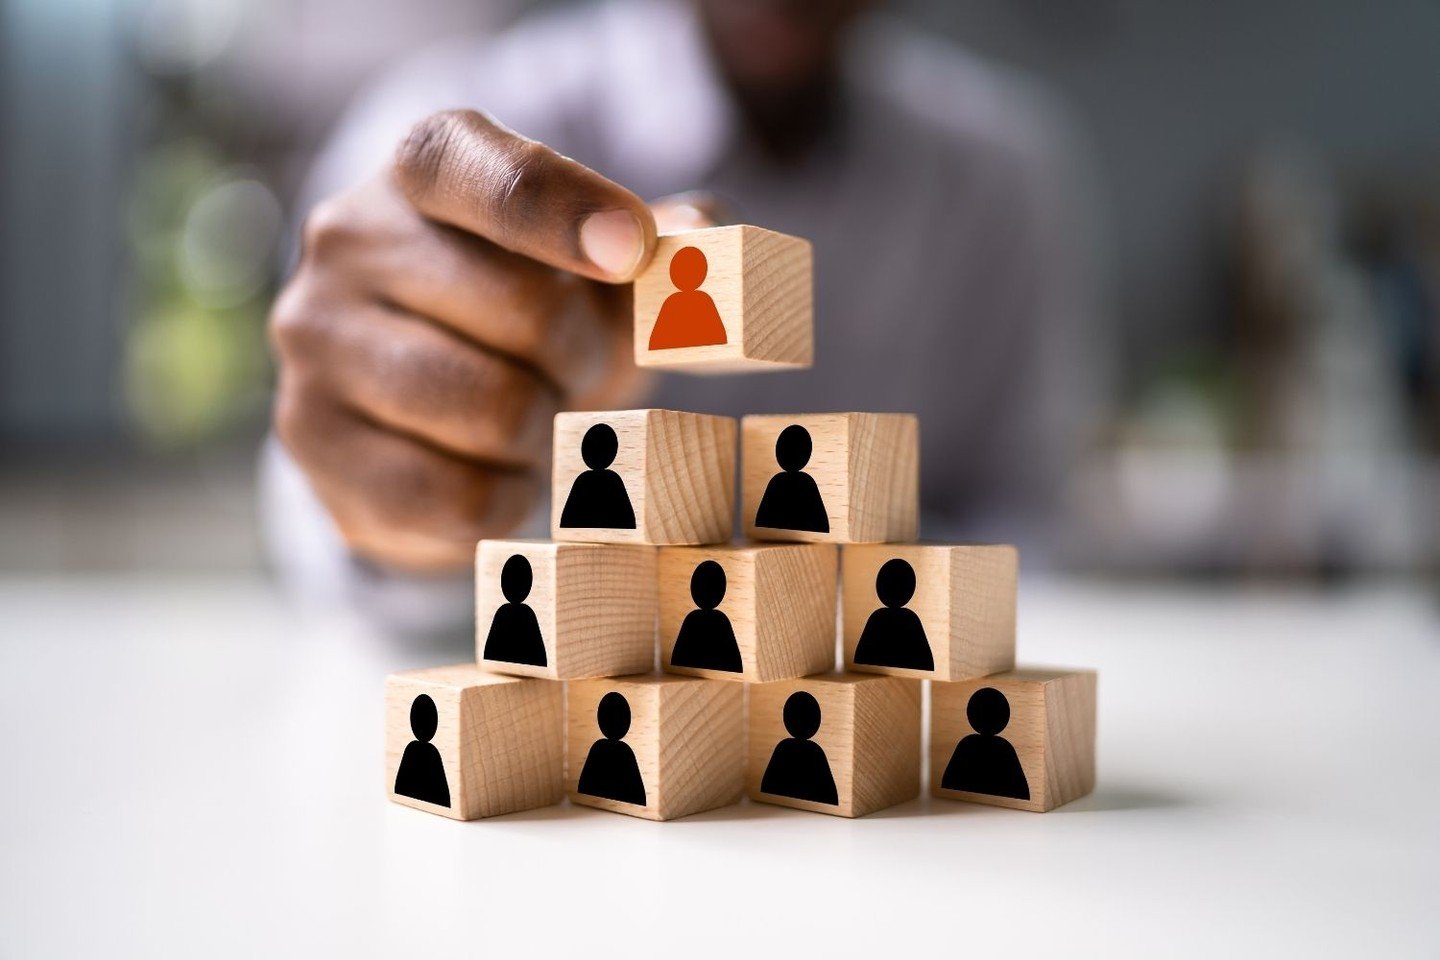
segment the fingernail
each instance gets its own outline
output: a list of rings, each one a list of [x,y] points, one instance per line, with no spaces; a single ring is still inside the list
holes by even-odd
[[[579,233],[581,251],[590,262],[608,274],[617,278],[628,278],[635,270],[644,252],[644,232],[637,217],[627,210],[612,210],[593,214],[582,223]]]

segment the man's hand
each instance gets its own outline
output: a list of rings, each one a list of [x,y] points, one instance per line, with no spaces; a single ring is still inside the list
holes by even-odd
[[[470,561],[476,539],[510,532],[528,515],[545,480],[551,419],[558,408],[612,405],[634,387],[629,288],[620,287],[648,262],[655,245],[656,219],[639,197],[540,144],[513,134],[475,112],[440,113],[419,123],[399,148],[390,175],[318,205],[306,223],[299,267],[274,304],[269,327],[280,364],[275,427],[354,551],[388,564],[416,569],[456,567]]]

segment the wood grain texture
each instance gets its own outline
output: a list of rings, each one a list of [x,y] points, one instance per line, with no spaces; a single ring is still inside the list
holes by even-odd
[[[1015,665],[1018,552],[1010,545],[848,545],[842,548],[843,644],[846,670],[953,681],[1008,671]],[[876,593],[876,577],[882,566],[894,558],[907,562],[914,571],[916,588],[912,599],[903,606],[918,615],[934,658],[935,670],[928,671],[853,662],[857,644],[872,615],[883,606]]]
[[[656,549],[648,546],[513,540],[480,540],[476,558],[476,658],[487,671],[552,679],[573,679],[646,673],[654,667],[657,576]],[[532,587],[524,602],[536,614],[546,654],[545,667],[485,659],[485,645],[497,610],[507,602],[500,589],[501,572],[507,560],[516,555],[526,557],[532,571]]]
[[[674,673],[750,682],[763,682],[830,671],[835,667],[835,616],[837,593],[837,550],[832,544],[776,544],[659,548],[659,587],[661,655],[663,669]],[[729,619],[740,651],[744,672],[735,673],[674,665],[671,659],[684,619],[697,607],[691,595],[691,577],[696,567],[709,559],[724,568],[726,580],[725,596],[717,608]]]
[[[707,374],[793,369],[811,366],[813,355],[813,277],[811,244],[807,240],[748,225],[733,225],[660,235],[653,262],[634,282],[635,361],[638,366]],[[670,277],[670,263],[676,251],[692,246],[701,250],[707,262],[707,276],[699,289],[711,297],[726,329],[726,344],[651,350],[647,346],[665,301],[678,290]]]
[[[483,672],[473,663],[392,674],[385,682],[385,769],[387,794],[395,802],[456,819],[470,820],[555,804],[563,795],[564,741],[561,686],[547,681],[500,676]],[[428,695],[436,705],[438,724],[431,742],[440,752],[452,803],[449,808],[395,794],[394,785],[403,753],[414,737],[410,723],[411,705],[420,694]]]
[[[1096,672],[1087,670],[1023,668],[993,676],[954,683],[933,683],[930,761],[931,790],[934,796],[1038,812],[1047,811],[1090,793],[1095,786]],[[967,718],[967,706],[973,693],[986,686],[1000,691],[1010,704],[1010,721],[998,735],[1009,741],[1016,751],[1029,788],[1030,800],[944,789],[940,782],[959,741],[975,732]]]
[[[778,541],[864,543],[913,541],[918,531],[919,465],[918,420],[911,414],[852,413],[745,416],[742,421],[742,507],[745,535],[752,539]],[[813,452],[803,472],[815,478],[829,519],[830,532],[821,533],[755,526],[755,516],[770,480],[781,471],[775,457],[775,443],[781,432],[793,423],[804,427],[811,437]]]
[[[903,678],[844,673],[822,675],[750,686],[746,793],[755,801],[847,817],[859,817],[911,799],[920,793],[921,733],[921,695],[919,682]],[[798,690],[811,694],[821,706],[821,725],[811,740],[823,748],[836,784],[839,804],[833,805],[762,793],[760,787],[776,746],[789,736],[782,719],[785,702]]]
[[[555,417],[551,525],[552,537],[557,541],[657,544],[704,544],[728,541],[733,527],[737,425],[733,418],[658,409],[561,413]],[[581,441],[589,429],[600,422],[610,425],[619,440],[618,454],[609,469],[620,475],[637,519],[635,529],[582,528],[560,527],[560,517],[576,478],[587,470],[581,456]]]
[[[572,802],[651,820],[669,820],[739,802],[744,784],[744,729],[743,686],[692,677],[648,675],[622,678],[576,681],[567,684],[567,755],[566,788]],[[577,787],[584,764],[595,742],[603,738],[595,717],[600,700],[613,690],[626,698],[631,712],[631,726],[622,739],[634,751],[646,792],[645,806],[578,793]]]

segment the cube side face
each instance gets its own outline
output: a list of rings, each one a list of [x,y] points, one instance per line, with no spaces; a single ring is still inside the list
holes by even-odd
[[[458,820],[471,819],[466,813],[463,780],[461,773],[461,728],[459,687],[392,674],[385,682],[385,719],[386,737],[385,762],[387,795],[394,802]],[[411,722],[412,710],[420,696],[428,697],[434,705],[435,724],[433,733],[426,739],[427,728],[414,729]]]
[[[755,565],[756,597],[754,612],[757,638],[754,683],[826,673],[835,667],[838,550],[831,544],[796,544],[756,549]]]
[[[950,653],[947,681],[974,678],[1012,671],[1015,665],[1018,576],[1018,550],[1008,545],[949,547],[950,566]]]
[[[921,789],[921,693],[919,680],[894,677],[871,677],[855,684],[854,779],[851,815],[860,816],[917,798]]]
[[[848,414],[746,416],[742,421],[742,506],[745,535],[756,540],[787,542],[848,542],[851,538],[851,488]],[[799,426],[810,439],[810,455],[798,469],[781,468],[776,445],[783,431],[792,426]],[[761,521],[789,524],[785,526],[759,525]]]
[[[1045,809],[1050,809],[1087,795],[1093,791],[1096,779],[1095,762],[1097,698],[1097,674],[1092,671],[1077,671],[1045,683],[1047,730],[1049,749],[1046,756],[1046,778]]]
[[[854,685],[837,679],[802,678],[755,685],[750,688],[746,784],[747,795],[755,801],[845,817],[855,816],[853,803],[855,707]],[[785,722],[786,707],[793,696],[807,693],[818,707],[819,727],[798,727],[793,737]],[[802,706],[797,718],[815,720],[809,709]]]
[[[660,235],[652,262],[634,283],[635,364],[702,374],[778,370],[809,366],[813,355],[813,278],[811,247],[807,241],[751,226],[735,225]],[[677,283],[701,265],[691,253],[689,263],[676,264],[676,254],[690,246],[701,252],[704,276],[695,290],[701,297],[684,292]]]
[[[813,360],[813,258],[811,244],[806,240],[754,227],[742,227],[743,271],[742,276],[745,332],[743,343],[745,359],[794,368],[810,366]]]
[[[932,684],[931,759],[930,773],[931,789],[934,796],[1039,812],[1048,809],[1050,750],[1045,680],[1018,679],[1009,674],[957,682]],[[997,691],[1003,699],[1003,708],[993,694],[986,694],[971,707],[972,698],[981,690]],[[971,711],[986,730],[977,731],[970,718]]]
[[[556,546],[556,570],[557,596],[554,608],[556,663],[555,675],[564,680],[645,673],[653,668],[655,656],[657,587],[657,553],[654,547],[634,545],[561,544]]]
[[[733,527],[737,425],[733,418],[666,410],[647,411],[646,451],[644,475],[645,501],[642,529],[644,542],[661,545],[722,543],[730,539]]]
[[[720,545],[712,547],[667,547],[659,549],[659,624],[662,668],[672,673],[716,679],[754,681],[758,675],[757,627],[756,553],[751,550]],[[702,612],[691,590],[697,568],[708,560],[719,564],[724,574],[723,596],[712,612]],[[725,629],[728,625],[739,654],[740,672],[732,671]],[[673,662],[678,645],[682,663]]]
[[[561,677],[559,669],[561,644],[556,619],[560,591],[556,575],[558,545],[526,540],[483,540],[477,546],[476,573],[476,659],[489,670],[512,675],[555,679]],[[530,572],[530,589],[515,603],[509,603],[502,587],[503,573],[514,557],[521,557]],[[534,643],[534,627],[538,627],[540,650]]]
[[[660,736],[660,691],[657,683],[616,679],[575,680],[567,684],[567,740],[565,790],[573,803],[652,820],[661,819],[659,780]],[[601,729],[601,701],[611,692],[622,696],[629,713],[629,727],[619,722],[610,732],[624,731],[617,736],[608,736]]]
[[[658,686],[659,698],[658,819],[669,820],[736,803],[743,794],[745,765],[744,688],[738,684],[709,680],[675,678]]]
[[[849,497],[848,541],[862,543],[912,541],[918,532],[919,467],[918,419],[914,415],[857,413],[849,415],[847,440]]]
[[[561,685],[540,679],[518,679],[511,682],[464,688],[461,694],[460,765],[466,819],[486,817],[552,805],[563,797],[564,740]]]
[[[566,412],[557,414],[554,421],[553,450],[551,536],[555,541],[614,543],[650,543],[645,526],[648,505],[646,480],[649,410],[624,411]],[[586,448],[607,452],[608,439],[602,427],[608,427],[615,437],[613,459],[606,463],[603,457],[596,460],[596,468],[587,465],[581,451]]]
[[[846,670],[901,677],[947,679],[953,655],[951,637],[950,553],[947,547],[908,545],[847,545],[842,550],[843,646]],[[902,602],[907,568],[914,581],[914,593]],[[884,592],[891,604],[880,598]]]

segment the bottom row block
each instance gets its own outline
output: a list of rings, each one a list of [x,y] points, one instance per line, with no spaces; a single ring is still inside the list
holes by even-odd
[[[921,729],[920,681],[905,678],[842,673],[751,685],[747,736],[742,684],[664,674],[574,681],[567,684],[568,731],[562,728],[562,685],[551,681],[492,675],[471,664],[394,674],[386,681],[387,785],[394,801],[458,819],[475,819],[553,804],[568,792],[572,802],[654,820],[668,820],[732,804],[746,793],[755,801],[855,818],[917,797],[920,787]],[[932,684],[931,791],[936,796],[1044,812],[1093,790],[1096,680],[1094,672],[1024,669],[970,681]]]
[[[468,820],[550,805],[563,797],[563,746],[561,688],[558,684],[484,673],[474,663],[393,674],[386,680],[386,771],[391,800],[456,819]]]

